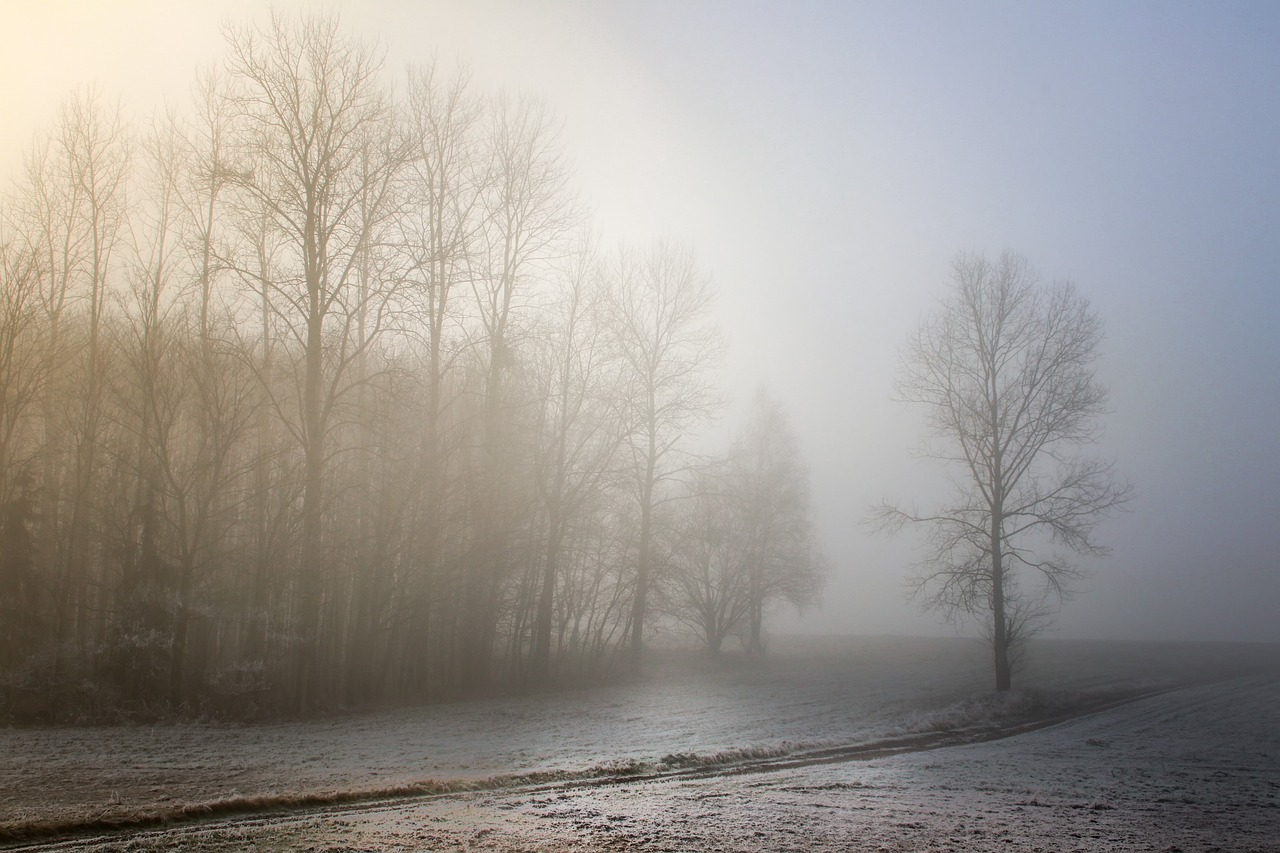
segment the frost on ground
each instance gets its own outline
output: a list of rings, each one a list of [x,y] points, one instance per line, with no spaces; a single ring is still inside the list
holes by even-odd
[[[1280,689],[1274,679],[1254,677],[1172,693],[1059,727],[1004,741],[886,758],[752,774],[671,777],[606,785],[558,784],[532,794],[528,788],[263,819],[237,819],[136,838],[132,844],[218,849],[461,849],[825,849],[926,849],[930,843],[957,849],[1034,849],[1162,849],[1189,838],[1193,848],[1262,849],[1280,834],[1275,807],[1280,768]],[[427,779],[454,779],[614,765],[689,767],[718,752],[767,755],[975,724],[1003,711],[972,698],[985,692],[986,660],[981,646],[957,640],[911,641],[861,640],[824,644],[792,642],[763,665],[708,666],[668,662],[637,683],[594,690],[465,703],[299,724],[243,727],[191,725],[106,729],[11,730],[0,733],[0,823],[107,816],[180,802],[288,792],[375,788]],[[1167,685],[1275,660],[1275,649],[1045,643],[1024,678],[1042,697]]]
[[[818,765],[773,772],[732,773],[453,796],[262,820],[235,820],[202,827],[148,833],[126,840],[89,839],[57,847],[140,851],[179,848],[211,853],[231,850],[402,851],[819,851],[945,850],[960,851],[1276,851],[1280,843],[1280,676],[1246,677],[1168,692],[1093,715],[1006,739],[871,760]]]

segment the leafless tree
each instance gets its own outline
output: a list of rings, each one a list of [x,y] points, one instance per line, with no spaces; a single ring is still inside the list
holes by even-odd
[[[691,249],[663,240],[642,255],[621,251],[612,274],[610,323],[625,368],[622,389],[618,399],[629,433],[623,454],[638,517],[630,624],[630,659],[632,667],[639,667],[654,569],[655,510],[670,496],[663,493],[688,467],[682,444],[686,431],[708,418],[720,403],[709,375],[722,350],[722,340],[707,318],[714,294],[708,281],[698,272]]]
[[[681,502],[679,514],[666,538],[665,609],[677,621],[694,630],[711,654],[720,653],[725,638],[740,627],[750,608],[748,557],[749,546],[746,541],[742,506],[735,499],[724,465],[704,467],[694,474],[687,499]]]
[[[443,609],[442,560],[446,542],[451,470],[447,457],[456,444],[456,437],[444,435],[448,421],[450,373],[465,350],[467,299],[480,250],[479,230],[484,214],[483,200],[491,172],[484,151],[483,100],[471,90],[468,76],[463,68],[447,79],[434,61],[409,73],[404,110],[410,149],[404,176],[406,202],[400,210],[398,251],[403,255],[408,299],[424,353],[413,374],[422,387],[414,424],[407,424],[410,435],[419,435],[414,461],[412,572],[403,585],[398,610],[406,632],[403,642],[416,652],[403,660],[410,680],[423,692],[427,685],[425,660],[433,643],[435,609]]]
[[[162,477],[167,448],[178,428],[171,402],[181,392],[184,378],[172,368],[184,331],[175,319],[175,297],[185,222],[181,215],[180,186],[185,169],[185,149],[172,117],[157,120],[149,133],[140,138],[136,159],[138,172],[124,270],[129,292],[123,298],[123,314],[113,326],[113,354],[118,364],[112,384],[116,422],[129,437],[114,451],[119,481],[133,480],[117,507],[126,513],[116,526],[113,547],[120,579],[116,586],[115,626],[108,644],[122,687],[137,699],[159,699],[151,695],[160,680],[155,675],[172,646],[168,600],[174,589],[166,535],[166,497]]]
[[[762,626],[769,605],[782,600],[801,607],[817,603],[826,573],[826,561],[814,538],[807,470],[781,404],[764,389],[757,392],[747,423],[726,457],[692,472],[688,499],[680,503],[668,548],[669,577],[666,581],[666,608],[677,619],[695,630],[713,653],[719,651],[725,637],[738,633],[748,654],[764,653]]]
[[[488,174],[484,182],[478,252],[472,286],[483,336],[484,368],[483,403],[476,485],[476,526],[465,584],[466,621],[460,674],[465,682],[481,683],[489,677],[490,658],[496,629],[499,598],[508,569],[513,520],[519,516],[511,427],[517,412],[508,398],[513,392],[510,380],[517,370],[520,322],[528,323],[538,280],[547,273],[547,265],[564,253],[563,242],[578,217],[556,122],[542,103],[530,98],[513,98],[504,94],[491,101],[487,131]]]
[[[737,440],[730,457],[730,488],[737,506],[744,549],[745,596],[747,601],[745,646],[750,653],[763,653],[762,624],[767,607],[775,601],[784,601],[801,608],[818,602],[827,570],[826,559],[815,539],[808,476],[797,440],[780,402],[763,388],[756,395],[749,422]]]
[[[434,446],[442,402],[440,394],[449,360],[446,337],[451,325],[462,323],[454,299],[457,290],[472,283],[479,246],[478,232],[483,214],[483,199],[491,173],[482,154],[482,102],[469,91],[467,75],[461,70],[450,80],[442,80],[435,62],[409,74],[406,110],[410,148],[405,174],[407,203],[402,210],[400,250],[406,255],[406,269],[415,315],[426,334],[428,354],[427,376],[429,404],[425,426],[429,444]]]
[[[91,89],[67,98],[62,106],[54,133],[41,157],[32,159],[31,182],[49,259],[45,269],[50,294],[46,303],[51,325],[48,355],[51,369],[59,373],[57,393],[47,395],[46,428],[69,459],[60,465],[51,455],[45,471],[47,493],[52,503],[63,497],[67,508],[48,506],[48,523],[57,524],[65,516],[66,536],[58,536],[59,612],[57,620],[60,639],[73,639],[82,658],[98,623],[93,600],[93,575],[100,567],[94,553],[94,491],[99,472],[107,361],[103,341],[116,263],[115,254],[128,219],[127,190],[130,173],[130,135],[119,108]],[[68,490],[58,484],[63,466],[67,470]]]
[[[381,76],[381,54],[373,47],[344,33],[336,17],[289,19],[276,13],[266,27],[227,28],[229,82],[235,102],[234,146],[240,159],[235,168],[237,189],[264,213],[287,247],[288,260],[279,265],[283,276],[260,284],[272,293],[271,307],[298,351],[296,413],[285,420],[304,454],[304,486],[299,535],[299,657],[295,698],[301,708],[321,699],[320,632],[326,582],[323,519],[331,434],[339,408],[362,379],[354,370],[389,318],[387,291],[359,287],[360,264],[377,221],[394,213],[389,199],[405,153]],[[375,326],[359,338],[356,327],[370,320]]]
[[[543,364],[539,374],[545,384],[540,390],[541,411],[534,456],[536,479],[545,530],[529,661],[529,675],[543,681],[550,675],[556,588],[561,581],[565,553],[575,523],[580,523],[590,501],[602,502],[613,480],[615,458],[624,434],[615,401],[618,373],[617,351],[610,347],[605,320],[605,292],[600,263],[592,241],[584,238],[558,279],[550,326],[544,335]]]
[[[997,691],[1012,686],[1011,641],[1023,639],[1046,615],[1038,597],[1018,580],[1019,571],[1030,571],[1051,602],[1062,601],[1079,571],[1055,546],[1094,558],[1107,552],[1092,538],[1096,523],[1126,504],[1131,490],[1107,461],[1072,454],[1072,449],[1096,440],[1107,394],[1092,370],[1103,331],[1098,315],[1070,283],[1043,284],[1024,258],[1007,253],[994,263],[979,255],[962,254],[954,261],[952,292],[908,340],[896,389],[904,400],[926,406],[929,426],[939,443],[925,450],[952,471],[953,498],[935,511],[923,513],[890,504],[879,507],[874,516],[889,530],[919,524],[928,528],[930,546],[914,588],[925,604],[959,620],[973,616],[989,620]]]
[[[43,335],[47,330],[42,320],[40,252],[21,236],[0,225],[0,695],[11,705],[18,686],[29,687],[22,666],[41,640],[41,620],[47,610],[42,599],[45,585],[39,576],[33,525],[37,512],[35,468],[39,444],[32,412],[42,393],[46,371]]]

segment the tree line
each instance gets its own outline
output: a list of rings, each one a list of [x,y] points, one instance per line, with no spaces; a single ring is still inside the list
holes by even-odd
[[[646,635],[660,625],[686,625],[713,651],[734,635],[751,651],[763,650],[762,620],[771,602],[815,602],[825,566],[814,539],[804,465],[781,404],[762,393],[735,444],[719,458],[692,455],[687,438],[721,405],[713,374],[723,346],[711,320],[713,293],[690,248],[669,240],[604,252],[577,198],[554,118],[536,99],[477,92],[465,73],[420,65],[392,86],[378,47],[347,33],[335,17],[273,17],[264,23],[225,27],[225,61],[197,79],[190,101],[136,128],[98,91],[75,93],[29,150],[0,216],[0,701],[8,717],[101,718],[124,712],[301,713],[593,674],[638,663]]]

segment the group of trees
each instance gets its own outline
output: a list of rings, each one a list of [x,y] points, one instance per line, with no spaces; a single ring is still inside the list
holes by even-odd
[[[736,634],[749,652],[763,651],[762,620],[770,602],[813,603],[826,570],[813,533],[806,472],[781,405],[762,392],[734,446],[721,458],[693,457],[685,438],[719,406],[711,374],[722,345],[709,319],[712,294],[689,249],[671,242],[600,252],[573,190],[552,117],[534,100],[475,93],[463,73],[443,74],[432,64],[409,71],[395,97],[376,48],[344,32],[334,17],[274,18],[262,26],[227,27],[225,63],[199,80],[187,110],[165,112],[140,131],[94,90],[67,99],[52,131],[37,138],[0,213],[0,713],[60,716],[126,707],[304,711],[594,672],[615,662],[637,667],[646,634],[658,623],[688,626],[712,652]],[[997,689],[1008,689],[1019,649],[1069,591],[1077,571],[1054,547],[1096,556],[1093,527],[1130,497],[1109,463],[1070,452],[1095,437],[1106,395],[1092,371],[1101,321],[1070,285],[1044,286],[1021,257],[959,256],[951,294],[910,339],[897,388],[904,399],[926,405],[938,444],[928,452],[954,467],[954,500],[929,513],[885,504],[876,515],[886,528],[925,524],[933,537],[915,591],[957,621],[977,616],[991,640]]]
[[[636,664],[646,632],[661,620],[690,623],[713,650],[732,632],[759,650],[761,616],[770,601],[812,602],[823,571],[811,531],[805,470],[779,404],[762,395],[748,428],[725,459],[693,458],[684,440],[718,405],[711,375],[721,345],[708,316],[712,295],[688,248],[670,242],[603,253],[590,237],[550,115],[536,101],[475,93],[465,77],[429,65],[410,71],[395,97],[376,48],[346,33],[334,18],[273,18],[263,26],[227,27],[225,63],[199,80],[192,104],[133,128],[107,99],[90,90],[68,99],[53,129],[34,143],[0,220],[0,693],[7,713],[93,714],[119,707],[309,710],[595,671],[616,657]]]

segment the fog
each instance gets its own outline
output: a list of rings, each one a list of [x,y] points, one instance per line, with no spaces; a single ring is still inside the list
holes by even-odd
[[[715,316],[729,342],[720,377],[732,401],[702,441],[717,447],[738,429],[756,386],[766,384],[787,410],[809,468],[819,537],[833,566],[821,609],[775,621],[773,631],[934,634],[953,630],[908,600],[905,587],[921,544],[909,531],[888,539],[865,524],[871,506],[889,497],[927,505],[946,485],[935,464],[912,453],[924,436],[922,413],[892,398],[900,346],[943,292],[957,251],[1021,252],[1048,278],[1070,278],[1099,311],[1107,332],[1097,372],[1111,390],[1105,436],[1094,451],[1113,458],[1137,491],[1128,511],[1099,528],[1111,556],[1081,563],[1089,575],[1055,621],[1054,633],[1068,637],[1280,641],[1280,395],[1276,394],[1280,363],[1280,240],[1280,12],[1269,4],[760,3],[532,4],[351,2],[334,4],[348,30],[384,42],[391,72],[436,53],[446,67],[465,61],[479,85],[533,92],[559,116],[575,180],[605,241],[644,243],[665,234],[690,245],[718,291]],[[223,56],[219,22],[265,17],[267,6],[250,2],[86,4],[21,0],[9,14],[11,42],[0,56],[0,161],[14,174],[31,133],[52,123],[63,95],[89,82],[123,99],[130,115],[146,116],[164,101],[185,99],[194,70]]]

